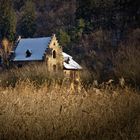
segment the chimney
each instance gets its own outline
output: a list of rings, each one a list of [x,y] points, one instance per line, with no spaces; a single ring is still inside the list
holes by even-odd
[[[52,38],[56,38],[56,34],[54,34],[53,33]]]
[[[21,40],[21,36],[18,36],[17,42],[19,42]]]

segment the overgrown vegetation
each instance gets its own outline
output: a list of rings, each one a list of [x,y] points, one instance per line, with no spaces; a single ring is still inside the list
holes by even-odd
[[[46,65],[41,64],[35,65],[36,64],[31,64],[29,65],[28,65],[22,68],[14,68],[6,71],[0,74],[0,86],[5,87],[15,87],[17,83],[21,82],[19,81],[24,81],[28,80],[32,82],[38,87],[45,83],[45,82],[48,83],[48,87],[51,83],[56,82],[60,84],[61,84],[64,78],[64,76],[62,72],[63,71],[56,72],[58,73],[49,72]]]
[[[114,0],[70,0],[72,1],[67,0],[63,1],[57,0],[42,0],[38,1],[34,0],[10,0],[6,1],[2,0],[0,2],[0,14],[2,18],[0,20],[0,41],[5,37],[11,40],[15,41],[18,35],[22,35],[22,37],[33,37],[50,36],[54,33],[56,34],[63,49],[70,54],[75,57],[78,61],[95,75],[94,79],[96,79],[99,81],[105,81],[111,78],[112,79],[123,77],[133,85],[139,86],[138,82],[140,81],[139,76],[133,76],[140,72],[139,69],[133,70],[137,65],[136,61],[129,59],[138,57],[139,51],[139,39],[140,17],[139,19],[140,4],[138,0],[120,0],[122,1]],[[125,65],[121,65],[121,62],[125,53],[128,48],[134,52],[129,51],[129,58],[124,60]],[[127,70],[120,71],[126,67],[129,67],[128,74],[123,71]],[[133,64],[130,67],[130,60]],[[114,58],[117,56],[117,59]]]
[[[139,60],[140,54],[140,30],[138,29],[129,34],[129,35],[126,43],[122,43],[116,54],[114,61],[115,69],[115,73],[117,77],[119,76],[123,76],[129,84],[134,85],[139,85],[140,81],[139,73],[140,71],[140,58]]]
[[[7,72],[1,73],[0,78],[1,82],[0,83],[0,139],[7,139],[5,140],[15,139],[19,140],[30,139],[38,140],[43,139],[53,139],[57,140],[61,139],[66,140],[70,139],[82,140],[89,139],[93,140],[99,139],[103,140],[122,139],[139,140],[140,136],[139,134],[140,128],[140,109],[140,93],[134,89],[130,88],[126,86],[124,88],[118,87],[112,85],[105,87],[101,85],[99,89],[92,85],[93,80],[92,79],[91,74],[86,71],[82,73],[83,78],[81,82],[74,90],[72,87],[72,82],[65,80],[65,77],[59,73],[60,74],[49,74],[45,65],[33,65],[35,64],[18,69],[13,69]]]
[[[81,140],[89,139],[100,140],[124,139],[133,140],[139,140],[140,136],[139,134],[140,128],[140,109],[140,98],[139,94],[132,90],[127,88],[126,89],[104,90],[100,90],[93,88],[88,89],[88,91],[81,87],[80,92],[72,91],[69,85],[63,87],[57,84],[52,82],[50,87],[48,89],[48,84],[44,83],[40,88],[36,88],[36,85],[28,80],[24,81],[20,81],[14,88],[8,87],[6,88],[0,87],[0,139],[7,139],[5,140],[15,139],[19,140],[30,139],[38,140],[43,139],[53,139],[57,140],[61,139],[66,140],[70,139]]]
[[[96,140],[140,140],[140,92],[135,88],[140,86],[140,28],[140,4],[139,0],[77,0],[67,0],[63,1],[59,0],[0,0],[0,62],[4,61],[0,72],[0,140],[11,140],[15,139],[20,140],[29,139],[38,140],[58,139],[65,140],[83,140],[87,139]],[[32,37],[51,36],[53,32],[56,34],[63,49],[77,59],[82,65],[84,69],[79,85],[75,86],[61,73],[48,73],[47,69],[45,65],[31,65],[17,69],[9,69],[9,61],[8,57],[11,50],[10,46],[13,46],[18,35],[22,35],[22,37]],[[125,84],[119,88],[118,83],[120,78],[124,78]],[[114,80],[114,85],[111,83],[107,84],[108,79]],[[11,41],[7,42],[5,38]],[[5,40],[5,45],[2,44]]]

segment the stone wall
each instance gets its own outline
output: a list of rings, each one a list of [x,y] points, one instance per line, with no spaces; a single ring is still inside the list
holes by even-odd
[[[63,70],[63,61],[62,48],[59,44],[57,38],[56,40],[55,34],[52,38],[52,39],[49,46],[49,53],[47,53],[46,58],[46,62],[48,66],[48,70],[53,72],[54,71]]]

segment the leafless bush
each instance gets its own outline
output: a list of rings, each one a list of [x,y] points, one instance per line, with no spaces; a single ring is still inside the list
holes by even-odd
[[[129,38],[126,42],[121,44],[121,46],[118,51],[116,55],[114,60],[115,68],[115,73],[117,77],[124,77],[125,81],[130,84],[134,85],[138,85],[139,87],[140,79],[140,58],[140,39],[140,30],[138,29],[137,29],[130,34]]]

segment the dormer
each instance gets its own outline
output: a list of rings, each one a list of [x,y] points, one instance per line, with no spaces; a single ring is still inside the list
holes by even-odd
[[[26,58],[31,56],[32,55],[32,51],[28,49],[26,52]]]

